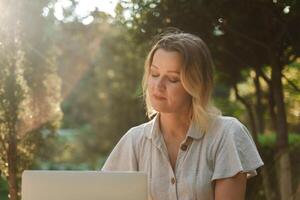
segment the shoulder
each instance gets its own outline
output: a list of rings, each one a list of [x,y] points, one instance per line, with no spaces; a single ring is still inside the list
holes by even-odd
[[[251,140],[251,144],[253,142],[252,137],[246,126],[241,122],[237,118],[229,116],[220,116],[216,118],[212,124],[212,125],[208,132],[208,137],[209,137],[212,144],[217,146],[221,143],[228,140],[229,141],[235,142],[241,144],[246,140],[247,141]]]
[[[152,121],[148,121],[148,122],[143,123],[133,127],[128,130],[123,137],[125,139],[130,140],[134,143],[139,143],[147,139],[147,135],[151,132],[152,125]]]
[[[218,128],[221,129],[226,129],[231,128],[237,125],[241,124],[241,123],[237,118],[230,116],[220,116],[216,117],[216,118],[213,123],[213,126]]]
[[[234,117],[228,116],[218,116],[214,121],[212,124],[210,129],[209,130],[209,134],[212,134],[216,136],[226,135],[233,134],[237,131],[239,131],[243,129],[246,129],[245,125],[238,119]]]
[[[209,133],[212,137],[209,150],[209,155],[212,161],[214,169],[212,180],[231,177],[240,172],[247,172],[247,176],[250,177],[257,175],[255,169],[263,165],[263,161],[262,161],[257,149],[254,141],[250,133],[244,124],[240,122],[237,118],[231,117],[220,117],[213,123],[215,124]]]

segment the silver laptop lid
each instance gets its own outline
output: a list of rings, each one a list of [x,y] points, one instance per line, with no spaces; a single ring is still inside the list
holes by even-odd
[[[113,172],[91,171],[24,171],[22,177],[22,200],[147,200],[147,177],[146,173],[140,172]]]

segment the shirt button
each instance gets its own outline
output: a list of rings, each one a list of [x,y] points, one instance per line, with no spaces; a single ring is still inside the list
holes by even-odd
[[[187,146],[188,145],[184,144],[182,145],[181,146],[181,150],[186,151],[187,150]]]
[[[171,183],[174,184],[175,184],[176,180],[174,177],[172,178],[171,179]]]

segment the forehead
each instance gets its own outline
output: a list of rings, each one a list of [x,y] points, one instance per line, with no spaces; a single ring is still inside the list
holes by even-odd
[[[180,71],[182,67],[182,57],[179,52],[173,51],[168,51],[163,49],[159,49],[154,53],[153,57],[152,62],[151,64],[155,66],[161,70],[173,70]]]

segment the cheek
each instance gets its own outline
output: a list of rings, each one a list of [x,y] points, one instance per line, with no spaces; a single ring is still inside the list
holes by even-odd
[[[152,92],[155,86],[155,81],[153,79],[149,78],[147,82],[147,89],[149,93],[153,93]]]
[[[168,91],[168,96],[170,97],[170,101],[171,103],[180,104],[184,104],[190,101],[191,97],[190,96],[185,90],[182,86],[179,86],[175,87],[170,87]]]

